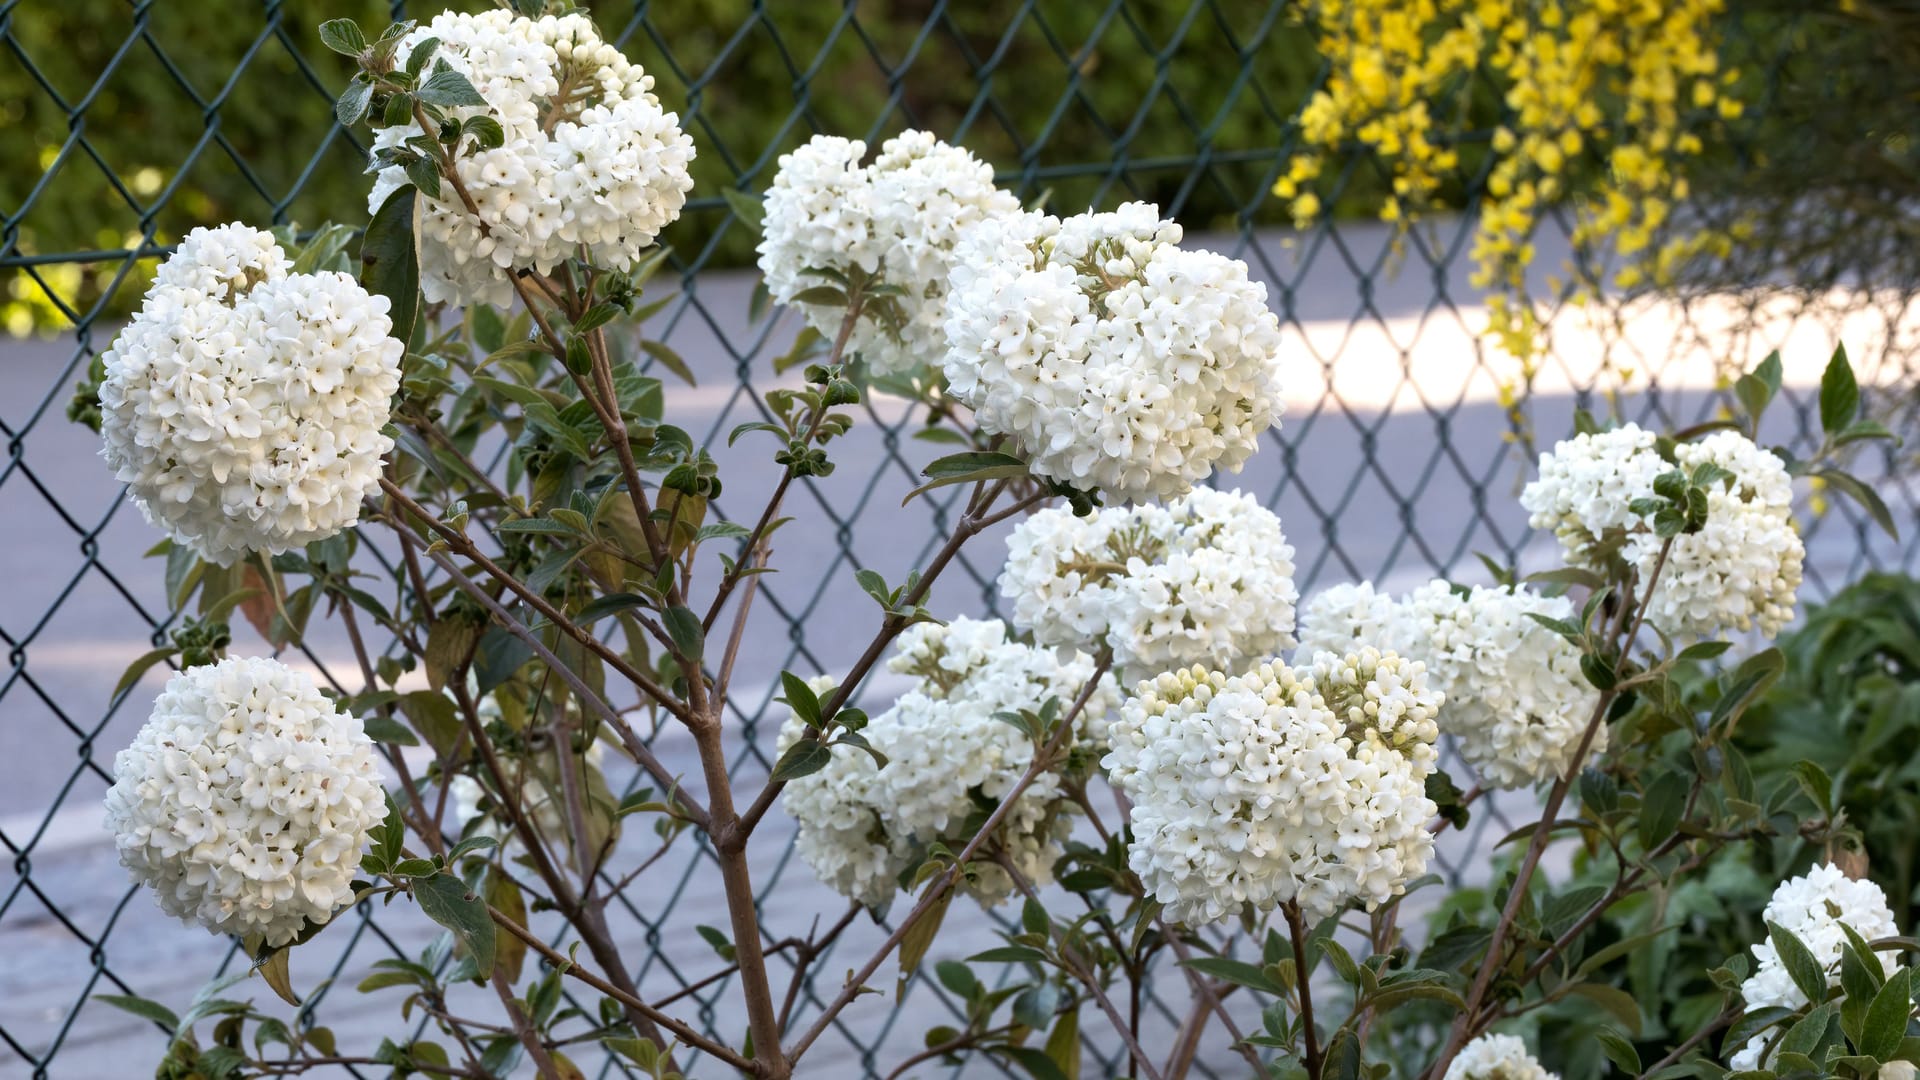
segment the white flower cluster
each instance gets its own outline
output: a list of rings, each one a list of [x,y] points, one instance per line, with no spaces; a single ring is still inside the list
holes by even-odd
[[[1111,781],[1133,803],[1130,866],[1175,921],[1197,925],[1291,901],[1317,921],[1358,900],[1372,908],[1396,895],[1425,870],[1434,845],[1426,824],[1437,810],[1423,788],[1435,764],[1436,715],[1442,696],[1428,688],[1422,664],[1368,648],[1344,655],[1323,654],[1299,670],[1274,661],[1234,677],[1193,667],[1140,684],[1112,726],[1106,766]]]
[[[919,624],[901,635],[890,669],[917,677],[917,685],[869,723],[863,734],[888,760],[884,767],[855,747],[835,747],[828,767],[790,782],[785,789],[786,808],[799,824],[797,850],[823,883],[867,905],[881,905],[899,890],[898,876],[939,839],[957,852],[972,836],[964,827],[980,810],[975,795],[997,802],[1011,790],[1032,762],[1034,747],[1028,735],[995,714],[1037,710],[1047,698],[1057,698],[1063,714],[1093,675],[1094,663],[1083,655],[1063,661],[1052,652],[1009,640],[1003,623],[959,618],[947,625]],[[1040,775],[1021,795],[989,849],[1005,856],[1034,884],[1050,882],[1071,811],[1057,772]],[[1104,676],[1080,717],[1080,738],[1089,743],[1119,699],[1110,677]],[[1014,890],[1006,871],[982,859],[967,887],[984,904],[998,903]],[[803,721],[793,715],[781,730],[779,746],[782,753],[805,733]],[[808,684],[823,693],[833,682],[822,678]]]
[[[1012,623],[1031,632],[1039,645],[1094,651],[1110,646],[1116,667],[1138,677],[1194,664],[1236,672],[1292,646],[1295,599],[1293,549],[1286,542],[1279,519],[1249,495],[1199,488],[1169,504],[1105,509],[1083,518],[1064,508],[1048,508],[1025,518],[1009,537],[1009,556],[999,579],[999,593],[1013,603]]]
[[[1652,572],[1662,546],[1650,523],[1628,509],[1633,500],[1653,496],[1654,478],[1677,467],[1689,474],[1707,462],[1733,473],[1733,480],[1710,485],[1707,523],[1701,531],[1676,537],[1652,597],[1648,620],[1672,636],[1705,636],[1756,629],[1770,637],[1792,620],[1805,552],[1792,518],[1790,477],[1780,459],[1737,432],[1721,431],[1676,448],[1677,465],[1668,463],[1655,449],[1655,435],[1630,425],[1561,442],[1540,459],[1538,478],[1526,486],[1521,498],[1533,527],[1553,529],[1572,563],[1597,567],[1612,547],[1645,578]]]
[[[831,278],[808,272],[826,270],[850,277],[859,274],[899,290],[898,295],[867,300],[849,336],[848,348],[881,372],[898,372],[939,361],[944,351],[945,298],[957,240],[964,229],[982,220],[1019,211],[1019,201],[994,185],[991,167],[961,148],[945,144],[926,132],[909,130],[885,142],[873,163],[863,166],[865,142],[820,135],[780,158],[778,173],[766,194],[759,262],[771,299],[788,305],[808,289],[831,285]],[[830,340],[838,333],[846,311],[839,305],[802,302],[797,305],[811,325]]]
[[[234,224],[193,230],[161,267],[138,312],[103,358],[105,376],[100,389],[104,457],[149,521],[217,563],[229,565],[252,550],[277,554],[337,533],[357,522],[363,497],[377,486],[383,456],[393,444],[383,431],[398,384],[403,345],[389,336],[388,300],[369,294],[342,272],[291,273],[291,262],[268,232]]]
[[[1110,213],[1090,213],[1062,219],[1034,212],[988,218],[964,233],[955,251],[946,325],[948,347],[942,364],[952,392],[973,410],[983,431],[1012,437],[1031,460],[1035,474],[1124,501],[1179,495],[1220,467],[1236,472],[1283,410],[1276,375],[1281,336],[1262,284],[1248,280],[1245,264],[1208,251],[1181,250],[1181,229],[1147,203],[1129,203]]]
[[[1430,681],[1447,699],[1439,721],[1443,732],[1455,737],[1458,750],[1485,784],[1509,790],[1564,775],[1590,720],[1594,696],[1579,666],[1579,649],[1529,616],[1534,614],[1568,621],[1576,616],[1570,600],[1502,588],[1474,587],[1462,594],[1445,581],[1436,580],[1397,600],[1366,584],[1334,586],[1310,599],[1303,609],[1300,656],[1370,645],[1422,660]],[[1599,754],[1607,746],[1607,728],[1597,728],[1588,753]]]
[[[476,14],[445,12],[403,38],[398,53],[404,59],[424,39],[439,39],[433,63],[443,62],[468,79],[487,104],[446,110],[454,121],[487,114],[503,126],[504,144],[458,157],[454,167],[479,211],[476,219],[449,183],[433,198],[422,196],[419,226],[422,287],[428,302],[509,304],[513,295],[510,274],[523,268],[545,272],[583,249],[596,264],[627,269],[681,211],[692,182],[693,143],[652,92],[653,78],[600,38],[589,17],[579,14],[526,19],[501,8]],[[382,168],[369,196],[369,210],[376,209],[407,180],[401,167]],[[420,132],[412,122],[380,128],[376,117],[375,150],[400,146]]]
[[[1464,1046],[1448,1067],[1444,1080],[1559,1080],[1558,1075],[1545,1070],[1531,1054],[1523,1040],[1511,1035],[1487,1034],[1473,1040]]]
[[[1764,919],[1794,933],[1829,974],[1829,985],[1840,985],[1839,964],[1847,941],[1843,924],[1868,942],[1900,933],[1883,891],[1871,881],[1849,879],[1836,865],[1822,864],[1778,885],[1764,910]],[[1780,958],[1771,935],[1751,949],[1758,963],[1753,974],[1742,983],[1741,993],[1748,1011],[1775,1006],[1795,1010],[1809,1003]],[[1728,1062],[1735,1071],[1762,1068],[1760,1058],[1768,1040],[1764,1034],[1749,1040]],[[1880,1080],[1911,1080],[1916,1071],[1910,1063],[1896,1063],[1881,1068]],[[1886,957],[1877,951],[1871,954],[1885,971]]]
[[[164,911],[216,933],[259,937],[270,947],[287,943],[309,922],[324,923],[352,898],[350,886],[370,830],[384,819],[386,808],[371,742],[358,719],[335,708],[308,676],[268,658],[232,658],[175,674],[158,697],[148,721],[115,760],[115,782],[106,795],[106,827],[113,833],[121,860],[136,881],[151,887]]]

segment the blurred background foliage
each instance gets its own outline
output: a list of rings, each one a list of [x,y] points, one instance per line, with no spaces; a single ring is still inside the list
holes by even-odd
[[[1061,206],[1149,198],[1196,230],[1285,221],[1286,208],[1266,193],[1291,156],[1298,109],[1323,77],[1323,61],[1289,5],[1196,0],[1129,0],[1112,6],[1071,0],[899,0],[893,3],[605,0],[590,5],[600,25],[658,78],[657,91],[695,135],[697,199],[667,237],[685,266],[751,263],[753,238],[729,226],[721,187],[764,188],[778,155],[819,130],[877,139],[912,125],[947,134],[994,162],[1004,181],[1030,199],[1051,191]],[[317,45],[315,25],[337,15],[380,26],[394,15],[393,0],[222,0],[198,3],[137,3],[130,0],[29,0],[0,7],[0,253],[21,264],[0,289],[0,326],[15,334],[63,328],[93,309],[120,314],[136,299],[153,264],[127,255],[172,243],[193,226],[231,220],[359,223],[365,216],[361,147],[337,129],[316,150],[286,135],[323,129],[346,62]],[[1907,288],[1920,276],[1912,203],[1920,190],[1920,153],[1909,122],[1920,88],[1920,0],[1730,0],[1724,21],[1724,64],[1743,72],[1737,95],[1752,105],[1694,165],[1692,204],[1673,229],[1750,222],[1748,243],[1689,269],[1680,285],[1691,291],[1788,286],[1814,293],[1840,282]],[[1481,158],[1474,141],[1500,122],[1498,86],[1477,78],[1454,88],[1445,108],[1462,123],[1463,166],[1435,202],[1470,209]],[[1357,151],[1341,167],[1328,206],[1337,218],[1372,217],[1381,204],[1387,170]],[[401,4],[410,15],[488,6],[485,0]]]
[[[1243,217],[1280,218],[1265,195],[1288,120],[1318,73],[1311,39],[1274,5],[1135,0],[1111,10],[1074,0],[836,4],[705,0],[696,4],[608,0],[590,5],[597,22],[657,78],[656,91],[696,138],[696,201],[667,238],[683,262],[727,266],[751,263],[753,237],[727,228],[722,186],[765,187],[779,155],[819,131],[876,139],[913,125],[946,133],[990,160],[1029,198],[1050,190],[1063,206],[1145,197],[1175,211],[1190,228],[1230,227]],[[107,312],[123,311],[141,292],[138,278],[115,289],[130,252],[171,243],[195,226],[231,220],[359,223],[366,217],[360,147],[337,129],[316,153],[285,135],[324,129],[346,62],[318,46],[315,25],[345,15],[373,27],[389,21],[393,7],[380,0],[131,4],[126,0],[34,0],[0,8],[0,25],[15,48],[0,53],[0,201],[9,254],[48,260],[8,282],[3,322],[12,333],[65,327],[112,291]],[[409,15],[490,6],[482,0],[410,4]],[[1112,161],[1111,170],[1089,176],[1088,161]],[[95,253],[87,265],[50,257]],[[1194,170],[1197,153],[1213,168]]]

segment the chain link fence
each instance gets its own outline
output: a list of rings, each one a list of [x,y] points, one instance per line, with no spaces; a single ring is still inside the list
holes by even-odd
[[[1724,406],[1724,373],[1782,347],[1790,384],[1775,439],[1804,452],[1815,443],[1809,388],[1835,343],[1850,347],[1870,392],[1888,400],[1911,384],[1918,329],[1903,282],[1805,296],[1760,288],[1687,297],[1642,296],[1559,310],[1547,327],[1549,358],[1518,426],[1502,396],[1514,363],[1481,341],[1481,293],[1466,282],[1473,207],[1399,237],[1372,223],[1337,220],[1307,232],[1284,227],[1268,190],[1286,162],[1298,107],[1320,74],[1310,43],[1280,0],[1144,0],[836,5],[713,0],[702,5],[595,4],[597,21],[650,71],[698,144],[703,184],[672,232],[677,295],[649,328],[697,371],[698,386],[669,390],[668,414],[714,446],[730,488],[720,512],[753,513],[758,454],[721,448],[726,431],[757,414],[796,323],[748,320],[750,236],[732,217],[718,187],[765,188],[779,154],[818,130],[876,139],[916,125],[993,159],[1007,188],[1066,210],[1145,197],[1187,224],[1190,239],[1248,260],[1289,334],[1284,424],[1236,483],[1278,510],[1297,551],[1301,590],[1367,577],[1397,589],[1437,574],[1479,580],[1478,553],[1526,565],[1533,541],[1513,497],[1528,460],[1527,430],[1551,440],[1580,406],[1673,427],[1712,417]],[[198,223],[359,220],[362,146],[324,119],[347,71],[314,40],[322,17],[431,15],[431,5],[236,0],[191,7],[120,0],[0,0],[0,113],[34,143],[0,186],[0,256],[10,329],[58,333],[0,344],[0,542],[10,574],[0,604],[0,848],[0,1075],[81,1077],[143,1074],[165,1045],[157,1028],[88,999],[96,993],[138,994],[180,1007],[209,978],[245,969],[243,957],[167,920],[126,885],[97,821],[114,754],[143,718],[158,672],[116,702],[109,691],[128,661],[163,639],[172,621],[147,528],[97,460],[92,435],[62,416],[75,382],[113,336],[167,242]],[[832,477],[808,483],[800,525],[784,532],[745,653],[763,673],[845,670],[871,622],[852,572],[871,566],[895,581],[929,556],[956,513],[949,500],[899,502],[935,449],[912,438],[920,423],[901,403],[878,398]],[[698,924],[719,921],[709,854],[690,838],[647,872],[658,885],[612,913],[643,993],[723,1038],[742,1030],[720,962],[697,938]],[[397,1019],[394,999],[352,989],[380,958],[418,955],[435,931],[400,908],[350,912],[295,957],[295,983],[311,996],[302,1022],[334,1026],[343,1047],[426,1027]],[[1846,503],[1808,505],[1809,594],[1825,594],[1869,567],[1912,569],[1916,494],[1893,456],[1855,469],[1876,480],[1909,540],[1891,542]],[[937,983],[925,978],[850,1010],[808,1075],[884,1075],[961,1010]],[[772,951],[843,909],[773,837],[756,870]],[[734,694],[735,781],[751,790],[765,777],[780,717],[771,684]],[[943,614],[992,611],[1001,543],[992,533],[968,549],[933,600]],[[1442,855],[1452,880],[1473,879],[1502,828],[1497,806]],[[864,917],[814,969],[826,994],[886,929]],[[325,679],[354,679],[345,646],[318,630],[301,651]],[[993,925],[956,905],[943,949],[975,952]],[[1089,1018],[1089,1072],[1122,1067]],[[88,13],[88,41],[61,37],[67,7]],[[1542,267],[1565,258],[1564,228],[1540,239]],[[1170,1029],[1181,1017],[1152,998],[1147,1022]],[[689,755],[662,731],[659,747],[671,766]],[[1345,183],[1380,184],[1357,159]],[[798,1023],[821,1002],[802,984]],[[362,569],[385,573],[376,537]],[[241,626],[236,650],[265,649]]]

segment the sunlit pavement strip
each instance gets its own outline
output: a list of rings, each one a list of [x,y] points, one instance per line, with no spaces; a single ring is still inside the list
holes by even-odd
[[[1645,386],[1651,373],[1663,393],[1712,390],[1725,383],[1728,360],[1701,347],[1670,354],[1674,342],[1734,339],[1740,326],[1751,325],[1752,339],[1781,350],[1785,386],[1815,389],[1836,340],[1871,358],[1888,344],[1920,340],[1920,308],[1891,323],[1881,304],[1835,291],[1817,306],[1832,316],[1819,322],[1801,318],[1802,302],[1780,297],[1753,307],[1725,298],[1696,299],[1686,308],[1653,299],[1633,303],[1605,339],[1598,333],[1568,334],[1563,323],[1552,341],[1553,356],[1533,380],[1533,393],[1547,398],[1594,387],[1623,386],[1628,396]],[[1379,318],[1371,321],[1317,320],[1288,324],[1285,332],[1308,347],[1283,351],[1280,378],[1291,410],[1304,410],[1334,399],[1350,409],[1390,414],[1502,399],[1501,377],[1519,366],[1476,335],[1485,320],[1484,309],[1464,305],[1452,311]],[[33,669],[97,670],[100,656],[136,655],[150,646],[132,639],[41,643],[32,650]],[[78,844],[107,843],[96,806],[64,808],[49,819],[34,851],[43,856]],[[674,382],[665,389],[667,416],[716,417],[737,394],[733,384],[688,387]],[[27,813],[0,816],[0,830],[12,837],[33,837],[44,815]],[[1893,386],[1912,379],[1908,372],[1893,364],[1878,364],[1863,372],[1868,385]],[[904,399],[875,394],[874,409],[890,423],[911,409]],[[1379,582],[1393,592],[1426,581],[1425,573],[1409,572]],[[802,385],[797,371],[759,384],[757,391]],[[336,672],[352,672],[351,656],[328,657],[324,666]],[[298,656],[288,662],[319,679],[321,668]],[[415,672],[400,689],[423,689],[425,677]],[[1559,318],[1575,323],[1587,313],[1569,310]],[[1638,368],[1624,364],[1620,357],[1646,357]],[[161,676],[156,672],[142,682],[157,689]]]

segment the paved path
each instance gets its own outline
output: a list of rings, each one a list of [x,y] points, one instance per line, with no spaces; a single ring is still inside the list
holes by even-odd
[[[30,421],[50,386],[66,380],[72,340],[0,345],[0,418],[11,433],[26,429],[17,453],[0,463],[0,550],[8,554],[0,633],[13,651],[13,672],[0,690],[0,839],[17,859],[0,869],[0,1030],[39,1055],[57,1039],[64,1044],[51,1075],[116,1078],[143,1072],[158,1048],[152,1029],[102,1006],[89,1005],[63,1030],[75,1001],[116,988],[94,974],[103,966],[132,990],[178,1005],[214,968],[218,952],[203,933],[165,921],[143,894],[123,904],[124,879],[98,832],[98,803],[106,785],[99,770],[143,719],[156,673],[102,728],[100,721],[111,688],[128,661],[150,646],[148,617],[163,613],[158,564],[140,556],[157,537],[118,491],[96,456],[96,439],[63,419],[64,393],[37,422]],[[1287,246],[1277,235],[1244,252],[1288,299],[1290,410],[1272,446],[1222,486],[1245,485],[1279,511],[1298,554],[1302,586],[1372,575],[1398,589],[1441,570],[1471,579],[1479,573],[1473,551],[1512,552],[1528,541],[1513,494],[1523,467],[1496,399],[1502,360],[1481,364],[1473,307],[1429,309],[1437,276],[1417,264],[1366,297],[1354,268],[1372,268],[1384,252],[1378,230],[1343,230],[1345,248]],[[853,567],[870,566],[894,582],[924,561],[935,541],[937,500],[900,507],[902,498],[939,447],[909,438],[902,405],[882,399],[874,418],[834,447],[839,470],[793,501],[805,523],[829,509],[845,526],[802,524],[787,527],[746,644],[748,690],[736,697],[749,715],[770,698],[769,681],[781,670],[842,671],[855,658],[876,621],[872,603],[852,585]],[[732,273],[703,277],[700,308],[672,309],[664,335],[697,371],[698,387],[668,387],[669,415],[698,436],[718,436],[752,415],[739,377],[766,372],[791,335],[791,323],[744,331],[737,324],[751,279]],[[1683,318],[1659,306],[1637,311],[1627,329],[1643,379],[1647,365],[1671,363],[1659,395],[1630,395],[1630,413],[1654,405],[1690,422],[1703,409],[1715,359],[1727,356],[1724,311],[1703,306]],[[690,929],[724,920],[708,873],[676,900],[666,884],[649,892],[640,914],[675,915],[658,930],[628,917],[620,930],[649,992],[661,994],[717,965]],[[353,945],[324,1015],[341,1029],[385,1031],[398,998],[350,990],[364,966],[386,949],[370,929],[356,936],[350,924],[327,933],[296,955],[296,983],[309,988]],[[802,933],[814,917],[842,908],[800,865],[786,865],[773,843],[756,879],[776,885],[767,903],[771,934]],[[1560,391],[1583,382],[1600,355],[1591,337],[1569,332],[1555,342],[1566,363],[1542,374],[1535,428],[1550,438],[1567,427],[1573,400]],[[925,986],[911,990],[910,1006],[888,1027],[888,1009],[870,998],[849,1023],[863,1039],[883,1038],[887,1063],[920,1046],[920,1032],[946,1014]],[[1000,535],[982,536],[940,584],[932,606],[943,613],[980,611],[991,598]],[[769,483],[770,448],[751,439],[717,452],[729,481],[724,508],[737,516],[757,511]],[[1866,556],[1853,531],[1830,519],[1810,539],[1814,569],[1824,580],[1843,581]],[[1776,317],[1778,335],[1789,335],[1790,379],[1803,387],[1831,347],[1830,324]],[[988,940],[986,923],[957,906],[955,941],[942,954],[966,955]],[[321,629],[309,643],[320,664],[345,675],[347,651],[336,633]],[[396,945],[417,952],[430,932],[415,920],[381,918]],[[842,1039],[808,1075],[841,1076],[858,1059]],[[1463,305],[1473,296],[1462,269],[1438,275],[1439,286]],[[1838,324],[1853,347],[1873,331],[1870,316],[1856,313]],[[770,343],[742,369],[725,345]],[[670,767],[697,773],[684,745],[666,744]],[[851,945],[825,962],[832,978],[859,959]],[[0,1075],[24,1075],[25,1067],[0,1044]],[[671,859],[651,877],[665,884],[679,880]],[[1889,500],[1911,517],[1911,498],[1894,489]],[[751,790],[760,768],[744,767],[741,784]],[[882,931],[868,926],[852,936],[876,942]],[[259,647],[239,630],[236,650]]]

